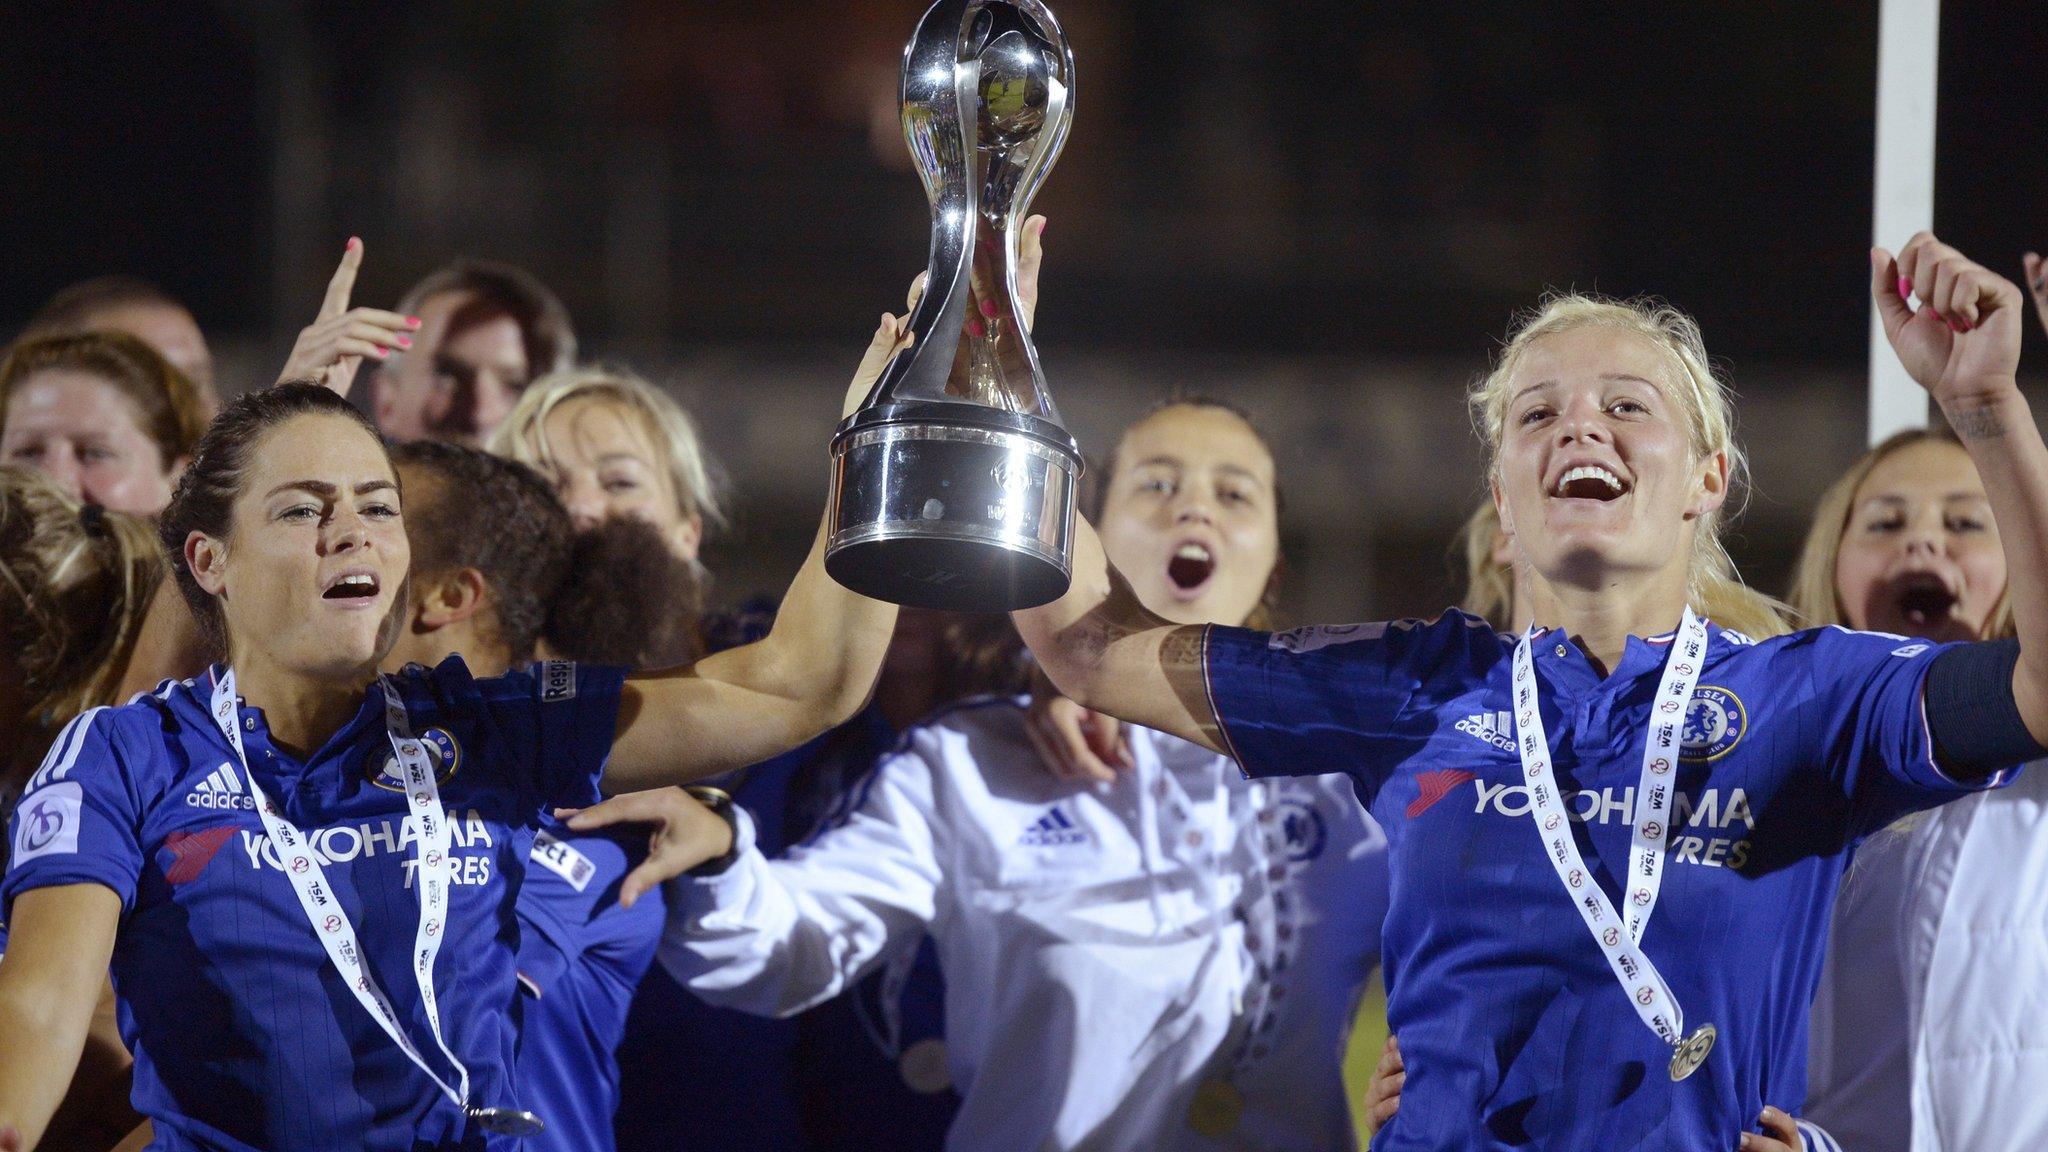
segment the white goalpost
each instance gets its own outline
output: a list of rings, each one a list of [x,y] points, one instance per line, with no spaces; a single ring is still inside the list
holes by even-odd
[[[1939,0],[1880,0],[1873,222],[1873,242],[1895,252],[1913,233],[1933,227],[1939,13]],[[1867,436],[1871,445],[1902,429],[1927,426],[1929,413],[1926,393],[1910,379],[1891,353],[1874,304],[1870,308]]]

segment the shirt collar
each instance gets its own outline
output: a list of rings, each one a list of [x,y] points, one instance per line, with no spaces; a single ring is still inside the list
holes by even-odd
[[[238,697],[237,716],[243,735],[244,748],[253,770],[279,774],[292,774],[332,760],[337,756],[349,763],[365,729],[373,726],[381,736],[383,729],[383,697],[374,682],[365,689],[358,712],[302,764],[271,742],[267,721],[261,709],[248,706]],[[225,664],[213,664],[204,675],[186,683],[189,704],[197,710],[203,728],[223,751],[231,751],[215,726],[208,703],[211,693],[226,669]]]

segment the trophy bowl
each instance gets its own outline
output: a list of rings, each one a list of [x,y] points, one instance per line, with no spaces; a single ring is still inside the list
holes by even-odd
[[[862,407],[842,423],[834,436],[827,570],[841,584],[865,595],[911,606],[972,611],[1009,611],[1058,599],[1070,583],[1076,488],[1083,466],[1078,446],[1059,420],[1017,299],[1016,270],[1021,229],[1029,204],[1064,144],[1072,114],[1073,58],[1057,22],[1039,0],[939,0],[924,15],[905,51],[901,110],[907,142],[932,205],[932,235],[926,288],[909,322],[915,340],[889,363]]]
[[[909,404],[878,411],[873,419],[850,424],[836,440],[832,511],[835,529],[827,559],[828,572],[846,587],[909,606],[965,611],[996,611],[1037,606],[1058,598],[1068,587],[1079,457],[1072,440],[1056,422],[999,410],[953,411],[973,406]]]

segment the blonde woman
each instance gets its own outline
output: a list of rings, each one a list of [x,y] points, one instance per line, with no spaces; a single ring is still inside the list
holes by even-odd
[[[549,630],[585,653],[602,653],[647,667],[688,663],[702,648],[695,622],[709,577],[698,556],[707,531],[725,525],[714,469],[689,415],[671,397],[641,377],[621,368],[589,367],[556,372],[529,387],[490,441],[489,450],[532,467],[551,483],[571,514],[580,552]],[[612,518],[640,521],[658,533],[661,547],[638,546],[645,534],[626,531],[592,532],[600,523]],[[639,586],[635,597],[623,601],[611,584],[629,580]],[[666,602],[674,610],[650,612],[656,602]]]
[[[490,450],[531,466],[552,482],[581,532],[610,516],[633,516],[657,527],[680,558],[695,562],[707,529],[723,527],[725,520],[716,489],[715,472],[689,415],[669,396],[638,375],[621,369],[597,367],[574,369],[547,376],[528,388],[489,444]]]
[[[1836,904],[1826,966],[1813,1007],[1808,1111],[1860,1152],[1985,1152],[2039,1148],[2048,1137],[2048,1108],[2037,1090],[2048,1074],[2048,856],[2040,818],[2048,799],[2048,777],[2030,771],[2011,789],[1979,795],[1904,820],[1863,846]],[[1793,604],[1807,623],[1874,629],[1932,641],[2009,639],[2015,632],[2008,563],[1983,479],[1963,443],[1941,431],[1906,431],[1861,456],[1823,497],[1794,579]]]
[[[1253,776],[1346,771],[1389,837],[1392,899],[1384,933],[1390,1020],[1407,1062],[1402,1108],[1375,1141],[1378,1149],[1746,1146],[1767,1100],[1803,1100],[1807,1020],[1830,903],[1854,844],[1904,814],[2006,781],[2048,728],[2048,523],[2048,455],[2017,388],[2019,290],[1925,234],[1894,257],[1872,251],[1870,281],[1894,349],[1956,422],[1989,482],[2012,568],[2018,644],[1919,646],[1890,637],[1823,629],[1760,641],[1700,620],[1689,606],[1738,588],[1718,539],[1719,518],[1742,467],[1729,403],[1690,320],[1670,309],[1562,296],[1523,324],[1472,398],[1491,455],[1491,489],[1518,562],[1557,610],[1555,627],[1512,638],[1469,616],[1279,633],[1171,624],[1148,611],[1106,561],[1093,529],[1080,529],[1072,591],[1015,619],[1054,682],[1080,704],[1229,753]]]

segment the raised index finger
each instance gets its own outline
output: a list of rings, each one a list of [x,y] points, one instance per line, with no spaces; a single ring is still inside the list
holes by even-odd
[[[351,237],[347,243],[342,259],[328,286],[317,320],[326,320],[340,315],[348,310],[354,284],[363,256],[363,243],[359,238]]]

